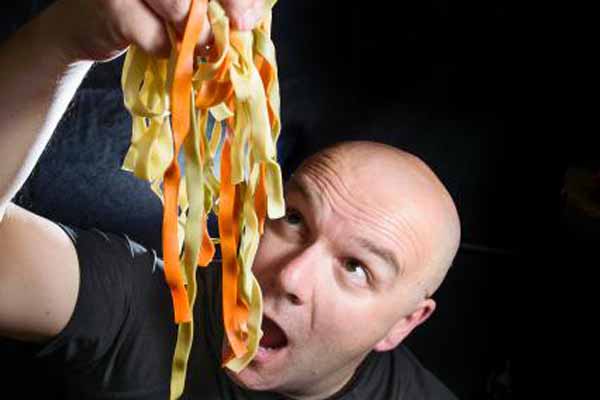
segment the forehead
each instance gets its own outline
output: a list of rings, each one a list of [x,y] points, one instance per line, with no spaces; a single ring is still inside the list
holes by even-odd
[[[344,180],[341,176],[330,173],[306,169],[290,178],[286,186],[286,191],[290,205],[297,206],[298,201],[304,204],[303,211],[308,210],[310,222],[317,226],[321,233],[328,237],[338,246],[355,249],[377,261],[377,265],[382,265],[395,277],[404,276],[408,269],[415,269],[410,267],[417,264],[423,250],[421,240],[406,217],[400,211],[400,206],[386,209],[385,205],[377,201],[377,197],[359,193],[355,182]],[[369,188],[362,187],[363,192]]]

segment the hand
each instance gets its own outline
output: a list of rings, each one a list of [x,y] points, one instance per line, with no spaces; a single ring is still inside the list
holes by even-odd
[[[258,25],[264,14],[265,8],[265,0],[221,0],[221,3],[226,11],[230,19],[231,25],[234,29],[241,30],[251,30]]]
[[[63,31],[65,51],[74,61],[85,60],[104,61],[118,57],[132,42],[150,54],[161,57],[168,57],[171,47],[165,24],[171,24],[180,36],[183,32],[191,0],[58,0],[42,18],[49,18],[52,25]],[[220,0],[230,19],[233,29],[246,30],[252,29],[259,23],[264,11],[265,0]],[[211,41],[210,27],[206,15],[202,33],[198,45],[204,45]]]

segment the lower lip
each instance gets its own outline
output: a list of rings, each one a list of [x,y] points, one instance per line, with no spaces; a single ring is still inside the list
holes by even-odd
[[[272,361],[277,357],[283,353],[287,346],[281,348],[273,349],[269,349],[259,346],[257,353],[253,360],[258,363],[266,363]]]

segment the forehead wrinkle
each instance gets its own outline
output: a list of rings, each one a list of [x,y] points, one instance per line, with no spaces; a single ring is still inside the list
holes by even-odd
[[[397,258],[395,254],[384,247],[379,246],[367,238],[359,236],[356,236],[349,239],[356,242],[362,247],[365,248],[371,253],[382,259],[393,271],[394,276],[404,276],[405,265]],[[309,190],[303,182],[295,176],[292,176],[288,183],[288,188],[292,188],[300,193],[302,197],[306,199],[310,204],[313,209],[318,203],[322,205],[323,199],[313,191]],[[358,219],[349,214],[352,219],[356,220]]]
[[[305,165],[303,169],[312,173],[310,177],[305,173],[306,180],[313,181],[316,186],[322,189],[318,192],[307,188],[308,192],[316,192],[315,195],[321,197],[326,197],[329,203],[335,205],[334,194],[342,200],[352,208],[358,212],[356,216],[340,208],[336,208],[336,212],[362,225],[366,222],[369,225],[378,228],[383,236],[388,236],[396,239],[395,244],[402,253],[407,254],[407,247],[413,250],[417,259],[421,258],[418,244],[418,236],[416,231],[407,220],[407,219],[398,213],[394,219],[389,219],[389,213],[376,208],[376,204],[370,205],[368,209],[372,211],[373,215],[370,215],[363,212],[364,204],[359,204],[354,198],[350,190],[345,183],[338,175],[333,167],[329,166],[326,160],[318,159],[309,164]],[[401,232],[406,234],[401,235],[406,237],[411,246],[406,246],[406,240],[402,240],[397,236]],[[382,219],[388,221],[391,227],[386,224],[381,224]],[[328,192],[333,192],[333,195]]]
[[[321,190],[321,193],[316,194],[326,197],[330,204],[335,205],[336,203],[333,197],[337,197],[342,200],[358,212],[357,214],[362,216],[370,224],[379,226],[385,232],[392,235],[394,234],[393,230],[379,223],[380,219],[385,219],[389,214],[376,208],[375,205],[369,205],[369,209],[372,210],[375,215],[371,217],[363,212],[364,204],[359,204],[354,198],[351,191],[344,182],[337,174],[335,170],[322,162],[323,169],[325,169],[325,173],[320,174],[316,173],[313,177],[306,177],[310,180],[314,181]],[[348,213],[341,209],[336,212],[359,222],[365,222],[360,219]],[[396,225],[393,220],[391,225]],[[328,192],[332,191],[333,195]],[[328,191],[327,187],[331,188]],[[312,170],[314,168],[308,168]]]
[[[317,208],[317,206],[322,206],[323,200],[318,194],[313,191],[309,190],[306,186],[296,175],[292,175],[286,186],[286,192],[289,192],[290,188],[299,192],[305,200],[307,200],[312,208]]]

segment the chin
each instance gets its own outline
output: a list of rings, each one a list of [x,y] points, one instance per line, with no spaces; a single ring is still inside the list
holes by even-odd
[[[226,373],[234,383],[243,388],[255,391],[276,391],[278,386],[273,376],[263,376],[252,363],[238,374],[226,368]]]

